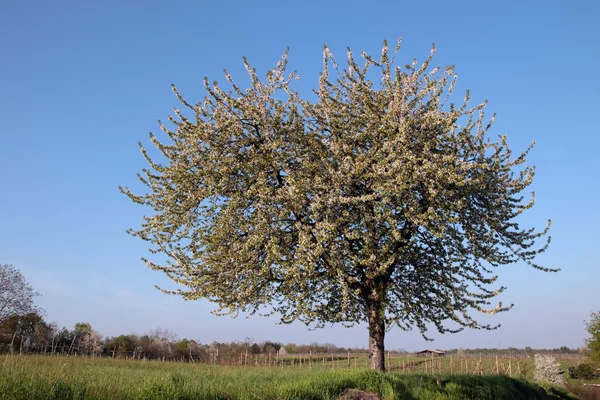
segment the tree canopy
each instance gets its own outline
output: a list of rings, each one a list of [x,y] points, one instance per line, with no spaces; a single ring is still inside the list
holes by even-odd
[[[585,340],[589,354],[590,358],[595,362],[600,363],[600,312],[592,312],[590,316],[590,321],[586,321],[586,329],[591,336]]]
[[[33,296],[39,295],[26,280],[17,268],[9,264],[0,264],[0,323],[12,316],[20,316],[38,311],[33,304]]]
[[[491,141],[487,134],[495,117],[485,120],[485,103],[469,106],[469,92],[458,105],[448,101],[458,79],[453,67],[432,67],[435,47],[425,62],[395,65],[401,41],[393,52],[385,42],[379,58],[363,52],[360,64],[348,48],[346,68],[341,69],[326,46],[323,53],[323,67],[313,99],[304,98],[291,87],[299,75],[286,72],[288,51],[263,80],[244,58],[251,84],[243,90],[226,70],[227,88],[205,78],[206,97],[196,105],[186,101],[173,85],[173,90],[188,113],[175,109],[171,127],[159,123],[167,138],[149,137],[161,154],[153,157],[140,142],[140,149],[151,167],[137,175],[148,191],[140,194],[120,188],[130,199],[151,209],[140,227],[129,233],[151,243],[153,252],[168,256],[165,263],[144,259],[149,267],[162,272],[184,288],[171,291],[189,300],[207,298],[218,304],[217,314],[262,313],[279,315],[283,324],[297,320],[318,327],[328,323],[368,323],[372,368],[384,369],[384,337],[387,327],[418,328],[424,336],[431,325],[441,332],[455,332],[463,328],[494,329],[473,319],[472,312],[498,313],[511,307],[489,303],[504,287],[490,287],[496,280],[495,267],[521,261],[543,271],[552,271],[533,262],[536,255],[545,250],[551,238],[537,244],[547,233],[551,222],[542,231],[520,227],[516,217],[534,205],[534,197],[525,200],[522,193],[531,184],[536,170],[525,163],[529,149],[514,156],[504,135]]]

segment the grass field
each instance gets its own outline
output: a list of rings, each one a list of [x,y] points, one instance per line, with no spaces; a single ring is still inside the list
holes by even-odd
[[[504,376],[446,375],[434,375],[399,373],[383,374],[361,368],[292,368],[229,366],[218,366],[150,361],[138,361],[68,357],[22,356],[6,356],[0,365],[0,399],[157,399],[337,399],[349,389],[357,389],[373,393],[382,399],[550,399],[543,390],[523,379],[514,379]],[[555,398],[569,398],[565,392],[557,392]]]

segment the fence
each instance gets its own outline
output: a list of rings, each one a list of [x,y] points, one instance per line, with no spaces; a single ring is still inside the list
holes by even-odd
[[[329,353],[288,354],[272,353],[253,354],[246,351],[236,355],[229,353],[220,355],[218,349],[207,349],[201,353],[190,352],[189,354],[176,357],[172,355],[164,356],[153,356],[140,351],[126,352],[118,352],[114,350],[99,354],[89,355],[78,354],[77,349],[72,348],[67,350],[36,353],[51,356],[72,356],[110,358],[130,360],[156,360],[166,362],[182,362],[234,366],[274,368],[336,369],[349,368],[366,368],[369,364],[367,353]],[[533,370],[533,357],[525,355],[507,354],[454,354],[443,356],[420,357],[413,354],[387,352],[385,359],[386,368],[389,372],[412,374],[433,374],[437,375],[456,374],[487,375],[526,376]],[[583,361],[583,356],[569,355],[556,358],[564,364],[573,364]]]

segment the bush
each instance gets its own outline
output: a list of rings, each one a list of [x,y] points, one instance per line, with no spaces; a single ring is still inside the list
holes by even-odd
[[[552,356],[544,356],[537,353],[534,358],[534,380],[541,382],[547,382],[552,384],[564,386],[565,382],[560,369],[559,365]]]
[[[592,365],[588,363],[582,363],[575,366],[571,366],[568,370],[570,378],[575,379],[580,379],[589,380],[593,379],[596,375],[596,368]]]

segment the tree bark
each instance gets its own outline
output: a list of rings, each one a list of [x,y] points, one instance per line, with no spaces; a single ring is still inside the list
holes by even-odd
[[[382,303],[377,293],[373,292],[369,297],[368,308],[369,334],[369,367],[379,371],[385,372],[385,348],[384,346],[385,330],[384,310],[382,308]]]

